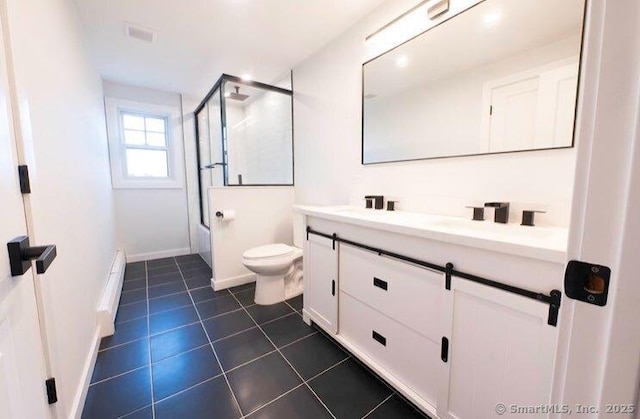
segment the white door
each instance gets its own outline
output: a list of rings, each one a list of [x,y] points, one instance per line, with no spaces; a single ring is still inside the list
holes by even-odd
[[[0,251],[0,418],[46,418],[50,416],[45,389],[45,369],[34,286],[34,274],[32,269],[22,276],[11,277],[8,254],[4,244],[16,237],[27,235],[26,219],[17,174],[17,146],[12,124],[4,43],[0,38],[0,240],[2,247]]]
[[[338,329],[338,249],[339,243],[333,244],[333,240],[311,234],[305,244],[305,256],[303,260],[306,286],[304,298],[304,310],[311,318],[317,324],[327,331],[336,334]]]
[[[491,96],[489,148],[489,152],[498,152],[531,149],[534,144],[536,121],[536,111],[538,100],[539,78],[538,76],[505,84],[494,86],[490,92]]]
[[[535,148],[567,147],[572,144],[577,87],[579,66],[577,62],[562,66],[542,73],[540,77],[538,101],[536,115],[536,129]]]
[[[640,1],[588,1],[585,49],[581,68],[576,148],[577,160],[568,251],[568,258],[607,266],[612,270],[606,306],[598,306],[563,296],[560,317],[560,332],[554,379],[554,403],[566,404],[574,408],[577,403],[587,409],[579,418],[603,418],[629,419],[638,417],[637,394],[640,383],[640,283],[638,279],[638,250],[640,246],[640,76]]]

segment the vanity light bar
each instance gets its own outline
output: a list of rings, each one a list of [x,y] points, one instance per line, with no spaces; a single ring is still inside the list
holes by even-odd
[[[417,10],[421,8],[434,0],[424,0],[419,3],[407,11],[403,13],[397,17],[374,32],[365,37],[365,42],[368,42],[372,38],[400,21]],[[430,19],[434,19],[441,15],[449,10],[449,0],[441,0],[434,4],[428,7],[427,11],[427,15]]]
[[[372,38],[385,30],[412,13],[418,9],[422,7],[431,0],[424,0],[394,19],[366,37],[364,42],[368,42]]]
[[[495,288],[544,303],[549,304],[548,324],[552,326],[557,326],[558,316],[561,303],[561,291],[554,289],[548,295],[525,289],[474,275],[455,270],[453,263],[448,263],[445,267],[435,264],[370,246],[339,237],[336,233],[328,234],[313,230],[309,225],[306,230],[308,240],[310,234],[319,236],[333,240],[333,247],[335,251],[335,242],[339,242],[373,252],[381,256],[383,255],[429,269],[445,273],[445,286],[449,291],[451,287],[451,279],[453,276]]]

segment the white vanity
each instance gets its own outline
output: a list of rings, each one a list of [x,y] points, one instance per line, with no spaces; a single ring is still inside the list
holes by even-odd
[[[305,275],[304,320],[316,324],[428,414],[442,418],[485,418],[497,416],[496,405],[503,402],[508,412],[511,405],[537,405],[550,402],[559,310],[562,285],[567,233],[564,229],[506,225],[415,213],[368,210],[349,207],[322,207],[298,206],[295,210],[305,216],[304,271]]]

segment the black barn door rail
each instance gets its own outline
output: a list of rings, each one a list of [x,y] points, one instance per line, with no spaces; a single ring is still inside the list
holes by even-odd
[[[449,263],[445,266],[435,264],[381,249],[339,237],[336,233],[328,234],[313,230],[311,227],[307,226],[306,232],[308,241],[309,234],[320,236],[332,240],[334,250],[336,242],[343,243],[392,258],[437,271],[445,273],[445,287],[450,290],[451,278],[456,277],[495,288],[541,302],[549,305],[548,325],[557,326],[558,314],[561,303],[561,292],[558,290],[552,290],[549,295],[544,294],[499,282],[463,272],[455,270],[453,264]]]

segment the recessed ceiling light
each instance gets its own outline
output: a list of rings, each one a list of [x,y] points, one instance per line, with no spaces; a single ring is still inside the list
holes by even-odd
[[[404,55],[399,57],[396,60],[396,65],[401,68],[403,68],[407,66],[409,62],[408,57]]]
[[[157,31],[149,28],[142,27],[142,26],[127,22],[124,22],[125,33],[128,37],[140,40],[146,42],[151,43],[155,42],[157,35]]]
[[[485,25],[490,26],[496,24],[501,18],[501,13],[499,12],[494,12],[486,15],[485,14],[484,21]]]
[[[227,98],[230,97],[231,93],[229,92],[225,92],[224,96]]]
[[[253,79],[252,75],[248,74],[243,74],[241,77],[242,80],[245,81],[249,81],[253,80]]]

